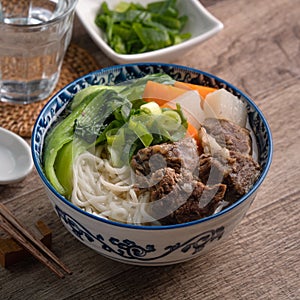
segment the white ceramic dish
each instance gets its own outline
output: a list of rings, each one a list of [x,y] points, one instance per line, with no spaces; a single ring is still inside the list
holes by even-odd
[[[176,58],[186,54],[193,47],[201,43],[214,35],[223,29],[223,24],[209,12],[205,8],[198,0],[178,0],[177,3],[179,9],[182,15],[186,15],[190,18],[183,32],[189,32],[193,35],[190,39],[182,43],[162,49],[154,51],[138,54],[132,54],[126,55],[117,53],[105,42],[103,33],[96,25],[94,21],[98,10],[104,0],[79,0],[76,8],[76,12],[83,25],[86,29],[90,36],[99,47],[109,58],[118,63],[151,62],[151,61],[162,62],[170,62],[176,60]],[[128,2],[139,2],[144,5],[158,0],[122,0]],[[110,8],[114,8],[116,4],[120,2],[120,0],[109,0],[107,2]]]
[[[23,180],[29,173],[32,170],[33,164],[30,147],[26,142],[26,141],[16,134],[10,131],[0,127],[0,185],[8,184],[17,182]]]

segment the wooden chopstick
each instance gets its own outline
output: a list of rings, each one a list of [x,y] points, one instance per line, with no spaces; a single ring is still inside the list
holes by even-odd
[[[19,222],[8,208],[1,203],[0,204],[0,227],[8,233],[33,255],[59,276],[60,278],[64,277],[63,273],[58,270],[47,257],[43,256],[45,254],[50,258],[68,274],[72,274],[72,271],[48,248],[39,240],[27,229]],[[40,251],[41,249],[44,253],[44,254]]]
[[[2,215],[0,215],[0,227],[19,243],[35,257],[59,277],[64,279],[64,274],[53,265],[51,261],[50,261],[27,240],[5,219],[4,219]]]

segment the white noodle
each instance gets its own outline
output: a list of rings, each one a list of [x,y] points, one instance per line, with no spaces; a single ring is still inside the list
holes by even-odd
[[[131,178],[131,171],[129,166],[125,166],[118,168],[113,167],[108,159],[104,158],[105,151],[104,147],[96,147],[95,155],[87,151],[77,157],[73,165],[73,189],[71,198],[71,202],[78,206],[87,212],[98,216],[107,219],[107,218],[121,222],[128,223],[140,224],[149,219],[145,209],[145,198],[141,206],[135,192]]]

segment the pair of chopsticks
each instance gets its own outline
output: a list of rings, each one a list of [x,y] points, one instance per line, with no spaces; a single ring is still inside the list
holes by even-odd
[[[68,267],[48,248],[17,220],[10,210],[1,203],[0,204],[0,228],[1,228],[20,244],[29,252],[42,263],[52,271],[60,278],[64,278],[64,275],[61,270],[59,270],[57,266],[61,267],[67,274],[72,274]]]

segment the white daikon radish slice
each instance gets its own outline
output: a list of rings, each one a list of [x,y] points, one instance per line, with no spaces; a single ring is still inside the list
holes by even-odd
[[[247,113],[245,104],[239,99],[235,96],[229,92],[222,88],[211,93],[206,96],[204,103],[204,110],[206,118],[211,118],[209,117],[217,118],[221,118],[226,119],[235,123],[242,127],[246,126],[247,117]]]
[[[172,108],[176,107],[176,103],[180,104],[181,107],[189,122],[190,123],[198,130],[201,126],[206,117],[204,112],[201,108],[200,106],[201,102],[201,98],[198,92],[193,90],[191,90],[177,97],[168,103]]]

